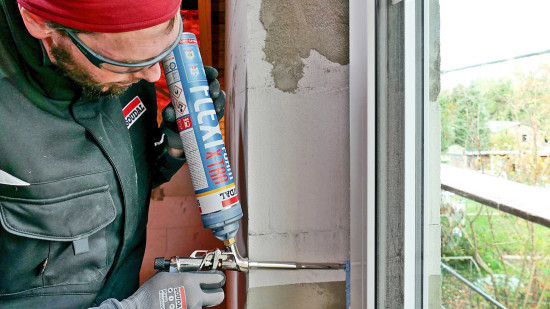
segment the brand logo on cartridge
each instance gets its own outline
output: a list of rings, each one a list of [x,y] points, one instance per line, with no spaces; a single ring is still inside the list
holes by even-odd
[[[203,142],[205,158],[205,163],[208,175],[213,183],[217,185],[233,179],[232,173],[220,130],[212,100],[208,94],[209,86],[198,86],[190,88],[190,93],[197,93],[197,98],[193,104],[194,109],[197,114],[197,119],[201,137]]]
[[[232,189],[222,192],[219,194],[222,199],[222,206],[225,207],[230,206],[239,202],[239,199],[236,190],[237,189],[233,187]]]
[[[182,38],[181,40],[180,38],[179,44],[198,44],[198,41],[194,38]]]

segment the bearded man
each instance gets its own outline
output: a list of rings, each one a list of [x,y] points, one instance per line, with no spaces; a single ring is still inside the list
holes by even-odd
[[[0,308],[125,308],[198,308],[220,304],[223,299],[224,274],[220,272],[180,273],[159,273],[139,288],[139,272],[144,252],[147,217],[151,189],[169,180],[186,161],[180,143],[167,144],[162,131],[169,132],[169,125],[158,129],[154,84],[162,74],[158,63],[177,45],[182,29],[179,0],[0,0]],[[225,97],[214,103],[222,115]],[[215,81],[215,73],[207,69],[210,80]]]

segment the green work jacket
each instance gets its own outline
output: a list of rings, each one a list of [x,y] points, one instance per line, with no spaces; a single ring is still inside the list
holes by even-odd
[[[123,299],[132,294],[139,285],[139,274],[145,246],[147,217],[151,188],[168,180],[184,164],[184,160],[171,157],[159,142],[161,138],[156,121],[156,98],[153,84],[143,81],[134,85],[121,97],[91,100],[81,96],[79,88],[60,73],[50,62],[39,41],[31,37],[24,26],[15,0],[0,0],[0,171],[4,176],[0,191],[0,308],[87,308],[108,298]],[[23,184],[5,179],[17,179],[28,184]]]

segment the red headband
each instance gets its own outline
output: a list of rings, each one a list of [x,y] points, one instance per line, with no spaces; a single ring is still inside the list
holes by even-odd
[[[47,20],[69,27],[90,32],[102,32],[106,33],[123,32],[138,30],[151,27],[160,24],[169,20],[176,15],[180,8],[181,0],[18,0],[18,3],[27,10]]]

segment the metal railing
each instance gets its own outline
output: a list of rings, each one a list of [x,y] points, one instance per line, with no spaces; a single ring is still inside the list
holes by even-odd
[[[443,165],[442,164],[441,185],[442,191],[446,191],[466,199],[477,202],[482,205],[489,207],[518,218],[546,227],[550,227],[550,216],[547,210],[547,202],[550,197],[550,190],[521,184],[478,173],[474,171]],[[485,300],[498,308],[508,308],[471,281],[461,275],[454,269],[442,261],[441,264],[441,270],[447,272]],[[459,257],[444,257],[443,259],[469,259],[474,263],[479,273],[479,268],[476,262],[472,257],[461,256]],[[543,301],[543,295],[536,306],[549,303]],[[526,197],[521,199],[513,198],[519,196]]]
[[[484,291],[476,286],[471,282],[459,274],[453,269],[447,265],[445,263],[441,262],[441,268],[445,270],[455,277],[470,288],[488,301],[493,304],[498,308],[503,309],[507,309],[507,308]]]

